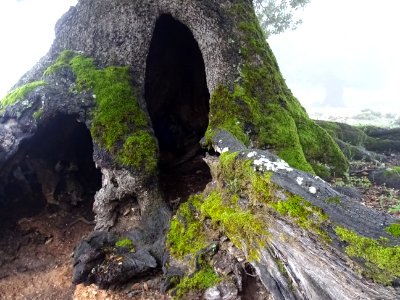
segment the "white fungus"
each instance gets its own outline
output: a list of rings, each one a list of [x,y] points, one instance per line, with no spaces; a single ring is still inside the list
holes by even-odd
[[[313,194],[314,194],[318,191],[317,190],[315,187],[311,186],[309,188],[309,192]]]
[[[303,181],[303,178],[302,177],[298,177],[297,176],[296,181],[299,185],[302,185]]]

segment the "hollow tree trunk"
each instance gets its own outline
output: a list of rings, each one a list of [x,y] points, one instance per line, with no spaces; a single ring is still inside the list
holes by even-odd
[[[74,255],[74,282],[95,282],[103,287],[125,282],[166,266],[165,249],[172,254],[171,265],[177,264],[183,282],[212,267],[198,264],[198,256],[217,251],[209,238],[231,241],[235,249],[240,249],[255,268],[259,277],[274,299],[399,299],[398,281],[400,276],[398,225],[391,217],[377,213],[338,193],[316,175],[326,178],[347,173],[348,163],[337,145],[327,132],[313,122],[287,87],[274,57],[259,26],[250,0],[198,1],[106,1],[82,0],[56,24],[56,39],[48,54],[20,80],[15,91],[0,104],[0,181],[4,187],[14,184],[22,161],[29,156],[24,143],[32,139],[58,115],[68,115],[85,124],[90,130],[93,141],[93,160],[103,173],[102,186],[95,195],[96,231],[81,242]],[[169,208],[159,189],[158,168],[159,157],[166,166],[186,160],[203,136],[204,146],[223,154],[218,158],[207,158],[214,179],[202,193],[181,204],[176,216],[171,219]],[[140,212],[139,222],[132,224],[123,209],[137,204]],[[0,187],[1,204],[7,207],[12,201]],[[193,224],[198,230],[198,236],[190,236],[186,226]],[[176,249],[177,245],[184,246],[196,240],[196,249]],[[195,258],[196,264],[194,268],[182,256]],[[121,235],[128,238],[124,242],[135,247],[121,247]],[[179,48],[180,39],[184,39],[185,51]],[[123,259],[112,261],[116,253]],[[162,30],[169,33],[166,41]],[[209,263],[213,260],[206,258],[202,263]]]

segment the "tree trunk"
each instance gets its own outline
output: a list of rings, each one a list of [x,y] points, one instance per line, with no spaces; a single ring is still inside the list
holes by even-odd
[[[179,298],[190,292],[206,289],[223,294],[227,285],[236,298],[245,293],[238,271],[241,254],[253,265],[259,278],[273,299],[394,299],[399,297],[398,285],[399,239],[387,233],[399,227],[390,216],[379,214],[336,192],[315,174],[324,178],[345,175],[349,163],[331,136],[309,118],[306,112],[287,87],[258,23],[251,0],[230,1],[106,1],[82,0],[60,19],[56,26],[56,38],[48,54],[20,80],[14,92],[9,94],[0,106],[0,194],[4,212],[16,211],[34,199],[24,197],[32,191],[44,202],[56,195],[58,182],[51,184],[36,174],[59,174],[55,170],[67,160],[69,173],[76,162],[79,170],[84,170],[90,162],[77,160],[81,142],[66,130],[85,123],[77,135],[89,128],[92,141],[87,141],[96,166],[102,173],[101,187],[91,183],[84,187],[85,191],[96,189],[93,206],[96,217],[95,232],[81,241],[74,254],[74,282],[96,283],[102,287],[124,283],[162,268],[167,278],[167,284]],[[214,179],[202,193],[183,199],[176,215],[171,219],[171,205],[161,190],[160,173],[190,159],[200,148],[201,137],[203,148],[222,153],[220,157],[206,158]],[[225,257],[232,257],[233,271],[222,274],[216,266]],[[70,150],[65,152],[54,129],[61,125],[66,129],[60,133]],[[35,147],[53,131],[49,145],[42,148]],[[45,161],[40,170],[29,168],[35,160]],[[129,211],[139,211],[133,222]],[[10,188],[20,192],[9,194]],[[82,173],[79,178],[92,177]],[[14,218],[24,216],[20,211]]]

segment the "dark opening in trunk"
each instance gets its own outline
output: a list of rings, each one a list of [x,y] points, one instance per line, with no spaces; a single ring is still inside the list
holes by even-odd
[[[190,30],[184,25],[169,15],[161,15],[156,23],[147,59],[145,90],[145,96],[154,131],[159,143],[160,151],[160,167],[176,165],[194,156],[200,149],[199,140],[203,137],[208,125],[209,100],[210,96],[207,87],[204,63],[200,49]]]
[[[15,156],[0,174],[0,196],[1,200],[0,220],[14,221],[24,217],[30,217],[39,213],[46,207],[56,210],[61,209],[78,214],[78,210],[84,210],[80,215],[90,218],[93,216],[91,212],[96,191],[101,188],[101,171],[95,167],[93,160],[93,146],[90,133],[85,124],[77,122],[75,116],[58,115],[39,127],[35,135],[23,143]]]

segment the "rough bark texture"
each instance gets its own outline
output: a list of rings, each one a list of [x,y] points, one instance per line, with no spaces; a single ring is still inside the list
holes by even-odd
[[[251,1],[186,1],[174,0],[140,1],[82,0],[60,19],[56,26],[56,38],[48,54],[20,80],[15,91],[0,104],[0,202],[6,210],[14,202],[24,205],[22,195],[9,196],[6,189],[32,189],[32,181],[27,177],[35,173],[34,185],[43,187],[35,190],[43,201],[52,201],[56,189],[47,182],[59,162],[67,161],[71,173],[75,162],[73,155],[59,155],[48,165],[37,168],[31,167],[38,158],[45,159],[40,153],[35,156],[26,144],[60,115],[67,115],[89,127],[93,140],[93,160],[102,173],[102,184],[95,196],[96,231],[77,246],[74,257],[74,282],[94,282],[103,287],[124,282],[162,267],[168,278],[176,278],[166,285],[173,288],[177,276],[185,275],[175,291],[179,297],[188,292],[216,285],[205,293],[207,299],[218,299],[230,293],[235,300],[245,293],[238,267],[244,260],[251,262],[272,299],[393,299],[399,297],[398,288],[383,285],[356,274],[360,270],[377,281],[395,285],[399,273],[364,259],[351,260],[344,251],[351,241],[338,234],[338,228],[343,227],[371,240],[387,238],[383,245],[397,260],[399,240],[386,232],[386,227],[395,223],[390,217],[379,214],[336,192],[314,174],[326,177],[347,172],[347,160],[327,132],[313,122],[287,87],[256,20]],[[200,103],[190,102],[189,108],[178,107],[185,96],[160,92],[157,96],[165,99],[148,103],[146,85],[157,89],[146,79],[147,65],[152,65],[152,79],[162,81],[162,77],[156,67],[149,52],[157,22],[162,14],[172,26],[179,24],[191,32],[204,62],[205,88],[204,76],[180,75],[184,85],[190,77]],[[167,248],[173,255],[168,264],[165,241],[171,213],[160,192],[157,174],[157,160],[164,155],[161,139],[171,134],[182,146],[173,148],[177,162],[187,159],[197,148],[199,135],[206,135],[202,145],[235,156],[234,163],[247,165],[245,174],[223,171],[225,157],[207,159],[214,178],[202,195],[195,196],[181,206],[168,234]],[[192,222],[200,233],[205,229],[209,231],[194,251],[173,249],[188,233]],[[149,109],[177,102],[176,112],[171,111],[165,133],[151,117],[155,113]],[[216,254],[219,247],[221,253],[230,253],[233,267],[224,273],[215,266],[225,259]],[[299,219],[281,209],[291,201],[296,201],[296,208],[306,214]],[[195,115],[195,108],[202,114],[208,112],[209,126],[205,134],[204,119],[185,120],[186,113]],[[219,283],[214,277],[214,268],[219,275],[230,275]],[[251,228],[252,219],[261,228],[258,233]],[[140,210],[136,218],[125,212],[136,209]],[[386,280],[373,276],[382,269]],[[194,49],[192,54],[199,62],[194,65],[203,67]],[[199,237],[187,237],[189,246]],[[209,92],[210,98],[209,107],[203,103]],[[181,99],[176,102],[167,102],[169,96]],[[170,84],[179,87],[179,81],[170,80]],[[213,269],[203,263],[213,261]],[[288,161],[289,165],[278,158],[276,154]],[[196,260],[194,268],[189,257]],[[221,214],[212,214],[217,208]],[[317,223],[307,223],[307,218]]]

